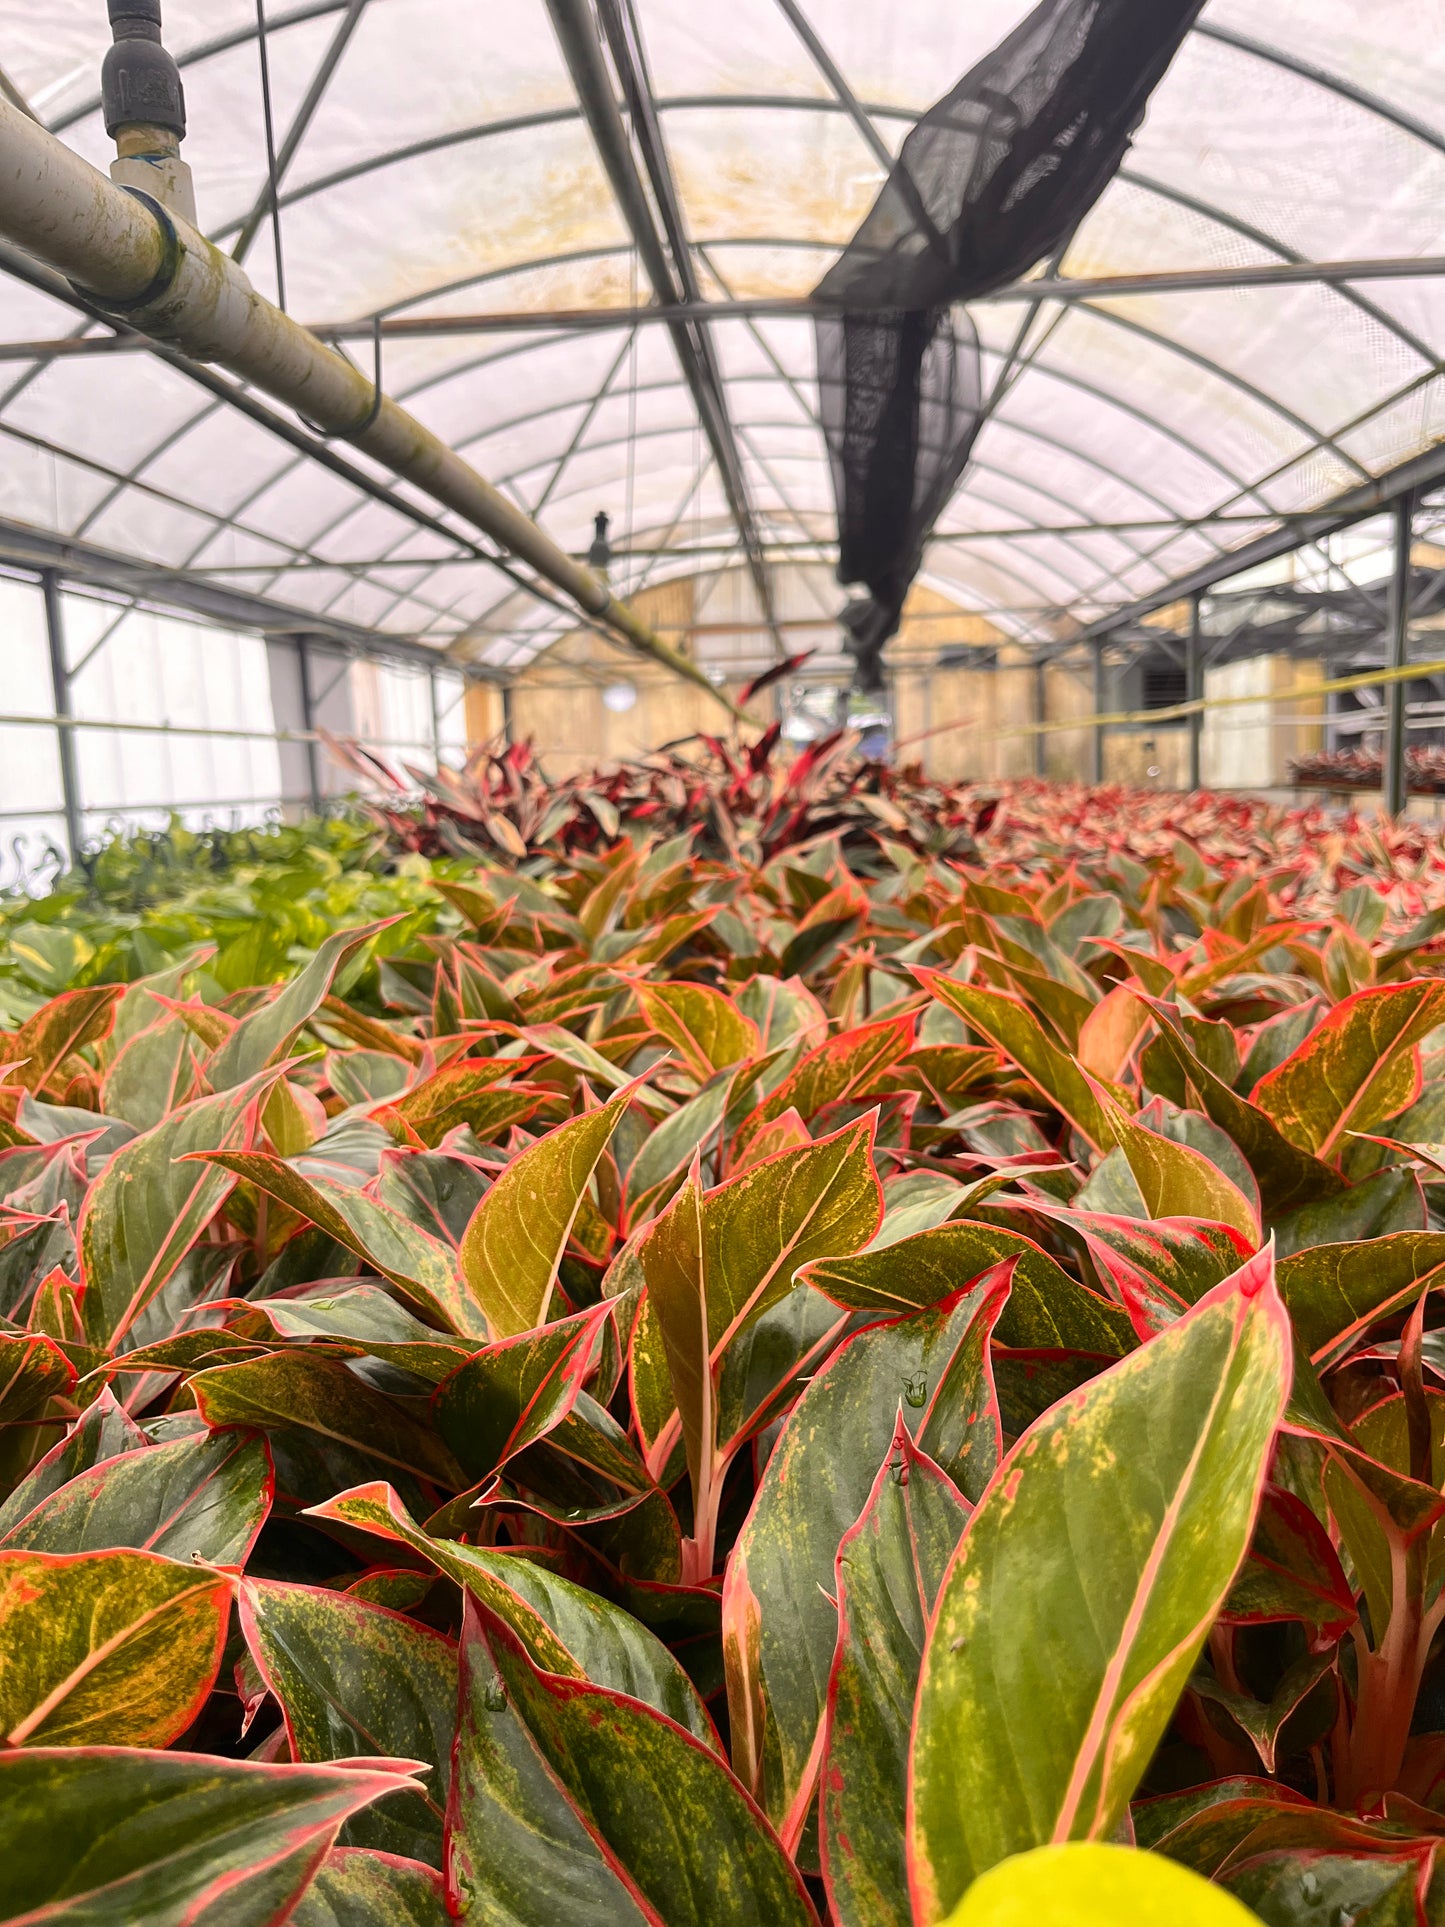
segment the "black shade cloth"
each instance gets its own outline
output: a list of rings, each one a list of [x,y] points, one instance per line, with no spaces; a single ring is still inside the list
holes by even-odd
[[[814,292],[837,310],[816,318],[821,410],[838,511],[841,583],[866,585],[869,594],[844,610],[860,690],[881,688],[883,644],[895,632],[929,532],[966,466],[982,417],[980,353],[973,325],[951,307],[1016,281],[1064,242],[1116,172],[1156,86],[1202,8],[1203,0],[1043,0],[1018,28],[921,119],[908,136],[877,201],[846,251]]]

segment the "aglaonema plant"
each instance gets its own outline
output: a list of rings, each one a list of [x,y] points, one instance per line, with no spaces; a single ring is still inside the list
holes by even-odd
[[[1119,803],[1017,791],[985,820],[979,799],[877,781],[834,820],[846,766],[830,747],[770,792],[770,750],[569,785],[550,819],[516,758],[483,771],[512,827],[439,876],[424,908],[330,931],[243,983],[203,945],[132,979],[33,992],[0,1044],[0,1919],[435,1927],[444,1921],[967,1927],[1073,1889],[1203,1922],[1432,1921],[1445,1907],[1445,1661],[1445,1212],[1445,988],[1428,854],[1385,830],[1338,835],[1326,861],[1304,830],[1228,813],[1189,843],[1166,834],[1182,805],[1120,828]]]

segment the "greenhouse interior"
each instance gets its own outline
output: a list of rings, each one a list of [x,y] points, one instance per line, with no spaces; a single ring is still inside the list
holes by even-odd
[[[0,1695],[0,1927],[1111,1927],[1438,1927],[1445,1922],[1445,17],[1400,0],[738,0],[723,13],[681,0],[0,0]]]

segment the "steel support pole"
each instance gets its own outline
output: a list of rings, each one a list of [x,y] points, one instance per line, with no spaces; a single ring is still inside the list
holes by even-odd
[[[1105,643],[1102,638],[1093,644],[1092,681],[1093,705],[1096,717],[1105,714],[1107,707],[1106,675],[1104,657]],[[1102,785],[1105,779],[1105,727],[1101,721],[1094,726],[1092,745],[1092,780],[1095,785]]]
[[[1414,495],[1407,492],[1393,504],[1393,563],[1388,612],[1387,663],[1390,670],[1403,670],[1408,660],[1411,589],[1411,553],[1414,512]],[[1406,727],[1408,684],[1402,677],[1388,685],[1388,715],[1382,788],[1384,807],[1392,817],[1403,814],[1407,800]]]
[[[1203,653],[1202,596],[1197,593],[1191,598],[1191,622],[1187,645],[1186,668],[1186,693],[1188,702],[1197,702],[1203,698]],[[1203,712],[1193,711],[1188,718],[1189,742],[1189,768],[1188,781],[1191,792],[1197,792],[1201,787],[1201,759]]]
[[[431,733],[434,763],[438,771],[441,766],[441,723],[438,686],[435,668],[429,668],[427,673],[430,703]]]
[[[319,761],[319,746],[315,738],[315,705],[310,644],[308,637],[300,636],[295,640],[298,658],[303,730],[307,733],[305,744],[310,809],[313,816],[319,816],[322,808]]]
[[[1033,721],[1040,726],[1047,721],[1046,665],[1040,660],[1034,664],[1032,672],[1033,702]],[[1046,775],[1045,737],[1041,730],[1034,734],[1034,775],[1041,779]]]
[[[60,582],[55,570],[46,570],[41,575],[55,717],[68,720],[72,715],[70,680],[66,659]],[[72,868],[78,863],[83,843],[80,791],[74,729],[58,726],[56,730],[68,853]]]

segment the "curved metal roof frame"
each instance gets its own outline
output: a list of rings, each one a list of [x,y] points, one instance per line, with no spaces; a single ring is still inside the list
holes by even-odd
[[[1409,303],[1322,273],[1319,291],[1346,306],[1389,375],[1346,420],[1336,420],[1335,380],[1343,393],[1345,369],[1322,365],[1317,386],[1302,404],[1283,393],[1291,324],[1289,295],[1257,305],[1257,324],[1219,341],[1187,338],[1173,327],[1188,294],[1103,301],[1087,291],[1032,301],[1010,348],[985,345],[1001,364],[978,454],[934,542],[940,558],[949,556],[948,591],[1018,636],[1054,643],[1078,610],[1093,630],[1112,608],[1123,610],[1167,588],[1181,544],[1226,566],[1232,553],[1227,524],[1257,509],[1256,527],[1277,528],[1285,516],[1324,506],[1323,500],[1423,454],[1437,438],[1445,338],[1445,287],[1438,281],[1414,281]],[[621,239],[590,238],[588,218],[558,223],[548,202],[514,165],[531,137],[569,142],[567,153],[600,184],[582,114],[548,28],[544,0],[508,0],[508,60],[518,73],[518,109],[418,135],[405,112],[388,119],[388,101],[370,93],[357,49],[381,16],[398,19],[411,8],[443,12],[454,0],[305,0],[266,21],[272,63],[283,70],[287,107],[276,119],[284,181],[277,198],[282,230],[323,210],[353,245],[344,260],[354,282],[371,279],[379,298],[359,305],[347,321],[455,312],[460,296],[507,283],[542,316],[555,305],[552,289],[584,288],[583,306],[612,301],[617,269],[633,263],[634,243],[614,216],[590,218],[592,234],[610,225]],[[368,602],[367,620],[380,632],[400,631],[444,647],[486,632],[515,611],[516,629],[540,646],[569,623],[560,612],[522,618],[526,584],[497,582],[487,555],[444,517],[418,513],[404,491],[386,490],[363,473],[364,488],[346,488],[346,464],[323,460],[325,486],[311,492],[321,513],[303,517],[295,507],[323,455],[292,430],[270,456],[248,447],[245,487],[208,504],[201,482],[224,439],[232,396],[221,382],[200,407],[156,417],[157,433],[127,464],[105,460],[105,414],[77,357],[39,353],[0,394],[0,515],[15,506],[37,454],[52,461],[56,502],[52,534],[106,544],[127,520],[151,528],[131,504],[203,517],[209,531],[177,553],[149,554],[151,564],[224,581],[225,564],[211,559],[219,530],[277,555],[277,569],[258,593],[287,599],[301,583],[318,620],[339,619],[348,600]],[[643,110],[654,114],[670,149],[681,220],[686,228],[684,278],[697,267],[718,287],[731,291],[713,257],[724,259],[746,294],[769,280],[782,291],[802,294],[854,223],[838,201],[820,214],[809,171],[820,171],[843,121],[858,153],[849,191],[865,207],[890,147],[873,123],[904,129],[929,103],[916,76],[906,105],[875,46],[872,71],[857,47],[869,45],[867,0],[743,0],[756,28],[775,10],[782,34],[767,41],[769,89],[741,88],[700,24],[693,50],[688,0],[639,0],[643,40],[656,32],[665,54],[652,63],[669,83],[646,92]],[[559,538],[583,547],[592,507],[614,507],[624,489],[635,508],[622,542],[662,530],[680,565],[687,566],[686,519],[691,514],[719,515],[717,467],[706,460],[695,466],[679,507],[675,482],[646,462],[648,449],[663,449],[688,431],[676,421],[649,427],[637,412],[687,392],[686,369],[640,377],[637,322],[621,317],[598,337],[607,346],[605,366],[588,392],[558,397],[580,336],[560,328],[544,337],[510,335],[478,354],[462,333],[387,354],[403,356],[401,378],[388,383],[401,399],[431,398],[434,420],[444,434],[449,406],[458,414],[457,448],[484,451],[489,439],[511,451],[491,478],[521,500],[527,478],[545,478],[528,509],[545,513]],[[1400,168],[1436,166],[1445,154],[1445,129],[1380,87],[1389,63],[1355,59],[1348,32],[1315,32],[1306,0],[1287,0],[1271,10],[1268,35],[1261,37],[1249,16],[1251,0],[1211,0],[1186,48],[1209,45],[1232,55],[1230,99],[1214,102],[1227,157],[1240,96],[1299,100],[1317,90],[1361,116],[1360,138],[1374,125],[1402,143]],[[810,366],[794,365],[762,326],[743,315],[755,367],[729,373],[724,354],[720,388],[723,416],[764,549],[781,553],[789,526],[814,540],[827,473],[820,435],[812,465],[776,453],[776,435],[816,421]],[[430,274],[416,258],[406,261],[403,286],[379,245],[375,264],[361,257],[369,239],[349,199],[360,186],[372,190],[378,223],[385,223],[388,195],[405,194],[420,165],[429,188],[441,169],[467,165],[496,142],[503,172],[496,177],[517,200],[516,244],[465,274],[447,273],[440,253]],[[1240,198],[1291,210],[1286,179],[1264,179],[1269,164],[1244,145],[1240,151],[1262,176],[1246,196],[1210,198],[1205,181],[1179,178],[1179,151],[1188,138],[1191,113],[1207,113],[1210,102],[1184,101],[1166,80],[1118,186],[1148,196],[1176,253],[1182,242],[1166,225],[1177,216],[1183,232],[1228,261],[1241,244],[1287,265],[1309,265],[1311,254]],[[204,11],[213,24],[233,5],[233,24],[187,41],[185,0],[168,0],[168,39],[184,70],[212,85],[220,76],[240,99],[245,75],[234,63],[256,61],[257,21],[240,0],[210,0]],[[758,220],[746,197],[708,197],[688,159],[688,139],[703,138],[723,177],[735,171],[763,116],[784,130],[797,115],[835,130],[802,140],[798,164],[782,133],[766,182],[755,167],[757,211],[772,206],[798,221]],[[211,237],[242,252],[263,234],[269,207],[264,159],[241,137],[224,180],[199,179],[203,211],[229,198],[236,210],[215,221]],[[28,63],[18,76],[33,98],[71,98],[48,122],[102,159],[94,91],[79,92],[60,55],[50,55],[32,23]],[[1407,35],[1410,15],[1402,0],[1382,0],[1371,12],[1370,39],[1445,78],[1445,58],[1427,36]],[[1133,241],[1107,194],[1052,272],[1069,277],[1069,262],[1121,243],[1126,256],[1148,246],[1147,222]],[[1445,225],[1421,194],[1418,210],[1404,193],[1388,255],[1445,253]],[[57,0],[50,10],[58,46],[90,41],[98,51],[105,34],[100,0]],[[932,0],[902,0],[891,12],[891,34],[907,37],[911,8],[920,34],[959,32]],[[1014,548],[1003,532],[984,541],[950,528],[952,518],[968,524],[967,498],[1018,524]],[[993,40],[1027,10],[1027,0],[982,0],[972,32]],[[399,583],[396,574],[422,527],[451,543],[454,553],[415,557],[416,574]],[[1149,503],[1171,527],[1128,530],[1113,503],[1126,496]],[[419,77],[450,78],[448,44],[425,46],[407,47]],[[1048,485],[1051,458],[1096,478],[1085,501]],[[0,336],[20,345],[34,337],[34,298],[16,301],[14,322],[0,321]],[[1009,495],[1010,484],[1021,498],[1071,511],[1079,528],[1055,531]],[[1217,385],[1215,413],[1167,405],[1199,393],[1197,379]],[[1079,327],[1084,320],[1120,338],[1120,353],[1090,348]],[[1018,603],[1001,603],[981,572],[971,594],[969,555],[992,586],[1011,579],[1024,594]],[[352,534],[379,516],[390,523],[356,560]],[[617,433],[598,417],[625,394],[630,417],[626,433]],[[787,393],[790,409],[772,413],[754,390],[772,381]],[[716,343],[728,304],[718,302],[719,319],[703,322],[702,336]],[[1217,476],[1227,491],[1202,509],[1208,475]],[[1335,328],[1342,363],[1357,336]],[[338,128],[360,146],[342,160]],[[1423,100],[1445,98],[1444,85],[1419,88]],[[89,316],[68,323],[75,334],[95,330]],[[1258,465],[1240,458],[1256,445],[1269,458]],[[249,269],[264,286],[263,248]],[[792,491],[806,471],[806,510]],[[1322,62],[1320,45],[1341,55],[1338,67]],[[712,85],[683,85],[693,68]],[[940,76],[935,58],[926,83],[933,89]],[[1109,536],[1108,558],[1090,535]],[[118,411],[133,432],[135,407]],[[66,493],[78,497],[69,513],[59,505]],[[408,137],[387,139],[393,124]],[[1343,246],[1330,259],[1353,259]],[[518,382],[509,393],[507,363]]]

